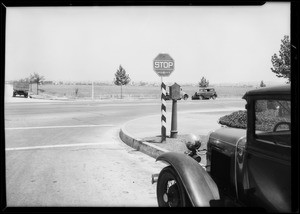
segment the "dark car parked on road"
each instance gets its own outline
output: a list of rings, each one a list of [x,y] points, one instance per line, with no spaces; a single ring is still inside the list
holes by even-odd
[[[165,153],[159,156],[156,160],[165,162],[169,165],[160,172],[157,179],[157,198],[159,206],[199,206],[210,207],[219,206],[224,207],[231,206],[259,207],[269,212],[291,212],[291,115],[291,102],[290,85],[269,87],[248,91],[243,97],[247,102],[246,106],[247,112],[247,129],[241,129],[225,127],[220,128],[210,133],[207,145],[206,158],[206,165],[201,165],[193,158],[185,154],[170,152]]]
[[[196,93],[192,96],[192,100],[201,99],[199,100],[206,99],[215,99],[217,98],[217,94],[214,88],[210,87],[206,87],[204,88],[199,88],[198,92],[194,92]]]

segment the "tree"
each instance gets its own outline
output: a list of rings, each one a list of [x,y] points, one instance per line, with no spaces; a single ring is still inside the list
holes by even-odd
[[[122,98],[122,87],[123,85],[127,85],[130,81],[129,75],[125,73],[127,72],[125,70],[120,64],[119,68],[115,74],[114,84],[120,86],[121,86],[121,100]]]
[[[273,65],[273,68],[271,68],[271,71],[275,73],[277,77],[281,77],[286,78],[288,79],[287,83],[290,83],[291,81],[291,72],[290,68],[291,62],[291,58],[290,45],[289,36],[285,35],[283,40],[281,40],[282,43],[280,47],[279,54],[279,58],[276,53],[272,56],[271,61]]]
[[[263,79],[260,84],[260,87],[266,87],[266,86],[263,81]]]
[[[209,85],[209,81],[207,80],[203,77],[202,77],[201,81],[198,83],[199,87],[208,87]]]
[[[42,83],[44,80],[45,79],[44,76],[39,75],[38,73],[36,73],[32,74],[34,75],[30,74],[30,83],[37,83],[37,95],[38,93],[38,85]]]

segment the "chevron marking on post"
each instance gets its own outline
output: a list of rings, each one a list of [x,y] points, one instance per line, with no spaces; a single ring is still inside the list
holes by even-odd
[[[161,96],[161,103],[162,101],[161,110],[161,114],[162,112],[161,119],[161,131],[162,141],[165,141],[166,137],[166,86],[162,81],[161,88],[162,93]]]

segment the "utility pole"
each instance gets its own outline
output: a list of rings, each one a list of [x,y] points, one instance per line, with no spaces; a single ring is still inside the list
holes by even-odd
[[[94,81],[92,81],[92,100],[94,100]]]

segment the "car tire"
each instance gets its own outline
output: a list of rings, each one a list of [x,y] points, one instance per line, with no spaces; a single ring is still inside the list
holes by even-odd
[[[183,207],[190,206],[191,204],[183,185],[182,182],[179,177],[175,170],[170,166],[163,168],[159,175],[157,185],[157,196],[158,206],[161,207]]]
[[[202,100],[205,98],[203,96],[199,96],[199,99]]]
[[[214,95],[211,97],[214,101],[216,98],[216,96]]]
[[[188,99],[188,95],[184,95],[183,99],[186,100]]]

